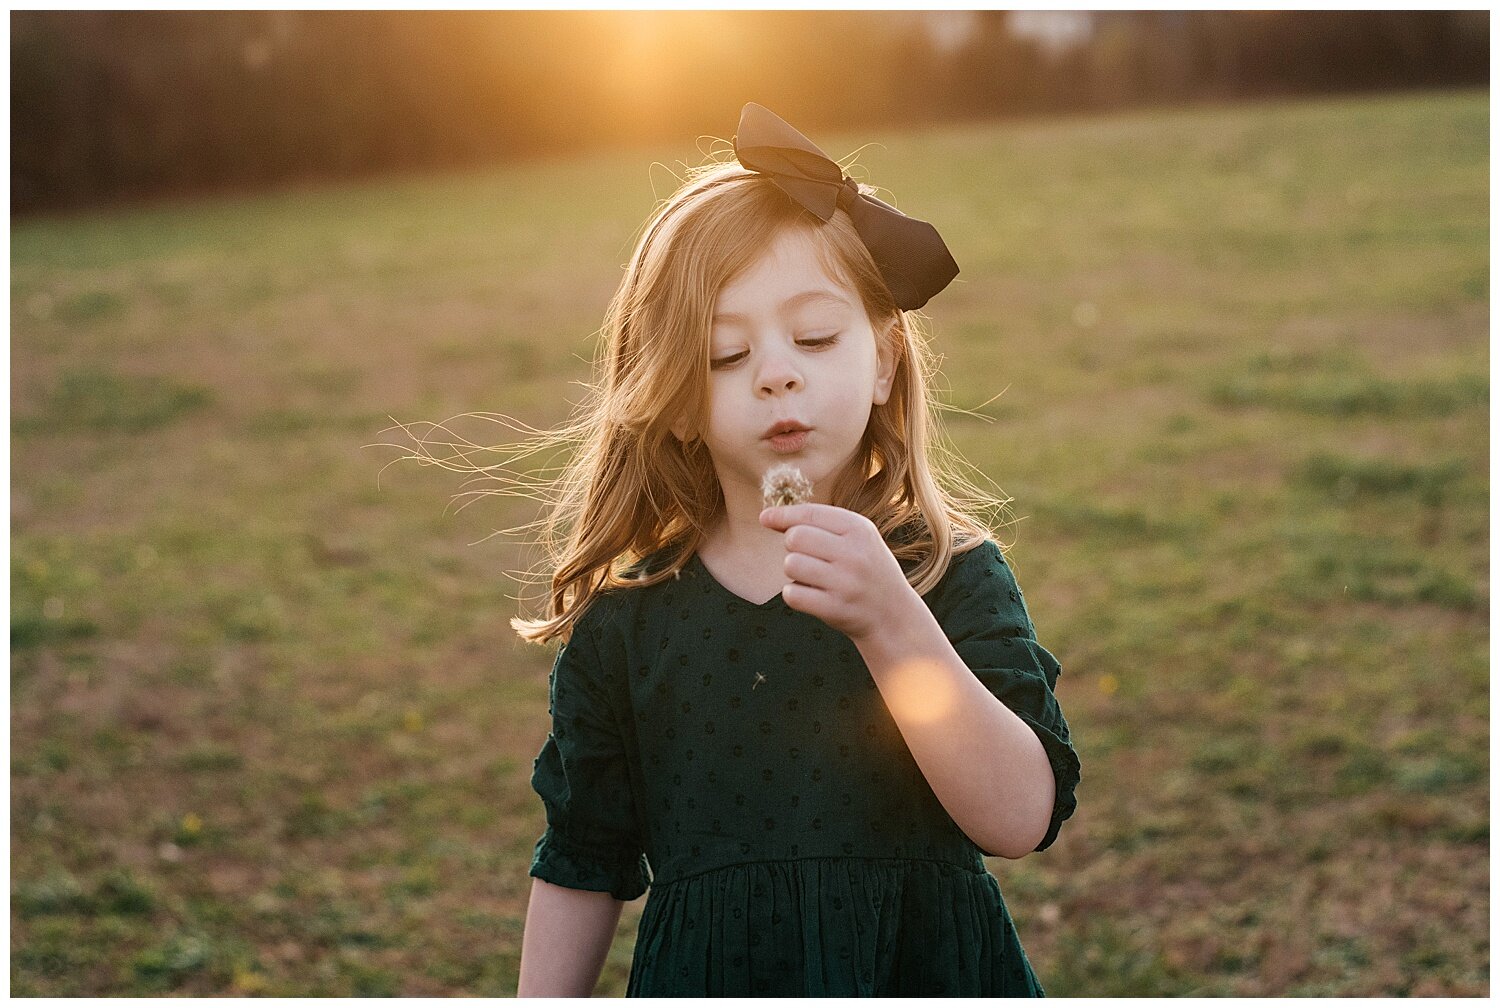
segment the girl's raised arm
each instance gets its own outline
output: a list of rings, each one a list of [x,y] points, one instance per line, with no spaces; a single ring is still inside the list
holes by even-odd
[[[607,893],[571,889],[534,878],[524,927],[517,997],[591,997],[601,972],[603,963],[611,945],[624,904]]]

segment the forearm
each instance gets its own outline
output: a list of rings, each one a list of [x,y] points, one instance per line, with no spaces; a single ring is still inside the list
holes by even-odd
[[[588,997],[592,995],[617,927],[624,904],[607,893],[569,889],[534,878],[524,926],[517,996],[522,997]]]
[[[981,683],[962,661],[922,598],[912,591],[870,637],[854,641],[916,761],[938,800],[960,828],[985,852],[1016,859],[1035,849],[1045,835],[1053,807],[1056,784],[1046,752],[1035,732]]]

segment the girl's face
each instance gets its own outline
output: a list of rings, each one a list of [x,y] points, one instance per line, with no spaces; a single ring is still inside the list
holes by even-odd
[[[731,511],[743,517],[760,512],[760,478],[777,462],[792,462],[814,485],[814,501],[825,503],[831,481],[855,458],[873,406],[888,401],[895,368],[889,354],[879,345],[858,294],[826,275],[809,236],[792,229],[781,232],[762,257],[718,291],[710,339],[709,420],[704,439]],[[772,442],[766,431],[781,421],[793,421],[809,430],[789,441]]]

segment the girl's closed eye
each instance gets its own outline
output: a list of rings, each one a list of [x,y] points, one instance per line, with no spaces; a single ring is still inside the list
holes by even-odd
[[[834,334],[830,336],[796,341],[799,345],[821,349],[835,344],[842,334]],[[710,360],[711,368],[720,369],[730,366],[738,362],[747,355],[748,351],[744,351],[727,357]]]

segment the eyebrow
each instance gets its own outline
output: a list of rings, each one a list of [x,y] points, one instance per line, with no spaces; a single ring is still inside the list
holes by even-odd
[[[849,302],[844,298],[825,290],[807,290],[792,296],[781,303],[780,310],[783,314],[792,309],[813,301],[825,301],[837,306],[845,308],[851,307]],[[712,323],[729,322],[745,322],[745,316],[738,313],[716,313],[712,319]]]

